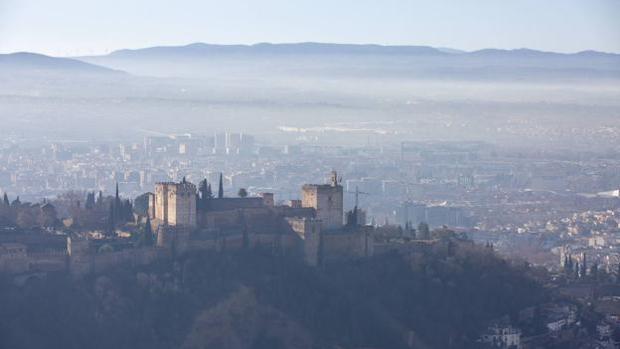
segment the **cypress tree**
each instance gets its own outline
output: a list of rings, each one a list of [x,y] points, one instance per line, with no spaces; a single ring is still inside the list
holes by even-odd
[[[143,230],[141,238],[141,244],[144,246],[152,246],[154,242],[154,233],[153,235],[151,224],[150,217],[147,216],[147,220],[145,225],[143,228]]]
[[[206,206],[206,201],[208,198],[208,183],[206,178],[200,182],[200,189],[199,187],[200,196],[198,202],[199,203],[198,207],[204,209]]]
[[[587,273],[587,268],[586,255],[587,254],[583,253],[583,259],[581,265],[581,273],[580,273],[582,277],[585,277]]]
[[[218,198],[223,198],[224,196],[223,182],[223,178],[222,173],[220,173],[219,180],[218,194]]]
[[[9,206],[10,206],[10,202],[7,194],[5,191],[4,195],[3,200],[4,205]]]
[[[577,280],[579,278],[579,274],[580,268],[579,262],[576,262],[574,271],[574,275]]]
[[[120,198],[119,191],[119,186],[117,181],[116,184],[115,197],[114,201],[113,206],[115,220],[115,224],[118,220],[118,219],[123,217],[123,212],[122,202]]]
[[[112,235],[115,229],[116,225],[115,207],[114,203],[111,203],[110,205],[108,221],[108,235]]]
[[[87,193],[86,201],[85,206],[86,209],[91,209],[95,207],[95,196],[94,192],[92,193]]]
[[[594,263],[591,268],[590,273],[591,276],[595,281],[598,280],[598,263]]]

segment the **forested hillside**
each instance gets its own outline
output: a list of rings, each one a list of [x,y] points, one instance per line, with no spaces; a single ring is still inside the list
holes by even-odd
[[[317,269],[308,267],[288,256],[275,256],[264,251],[246,251],[235,253],[202,253],[162,262],[140,270],[125,268],[75,281],[66,275],[50,275],[40,278],[3,278],[0,284],[0,347],[7,348],[267,348],[406,348],[409,341],[417,348],[457,348],[476,347],[475,340],[491,319],[512,314],[524,307],[542,301],[546,296],[544,290],[529,275],[528,267],[515,267],[498,258],[488,249],[461,242],[440,242],[427,250],[407,257],[394,253],[363,260],[332,265]]]

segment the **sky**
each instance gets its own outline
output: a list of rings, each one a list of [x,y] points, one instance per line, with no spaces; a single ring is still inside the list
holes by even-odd
[[[620,0],[323,0],[99,0],[0,0],[0,53],[27,51],[60,56],[103,54],[118,49],[170,45],[182,45],[197,42],[221,44],[249,44],[263,42],[283,43],[292,42],[367,43],[391,45],[424,45],[470,50],[486,48],[527,48],[560,52],[572,52],[591,50],[620,53]]]

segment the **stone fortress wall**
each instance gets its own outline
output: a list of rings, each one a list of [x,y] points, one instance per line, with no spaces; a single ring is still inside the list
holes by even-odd
[[[210,250],[218,251],[260,247],[302,258],[309,265],[316,266],[326,262],[371,256],[374,250],[371,227],[343,228],[343,190],[334,171],[330,185],[304,185],[302,207],[292,206],[275,206],[272,194],[267,193],[258,198],[212,198],[204,209],[196,210],[197,190],[194,184],[184,181],[177,183],[157,183],[154,194],[149,194],[149,215],[157,240],[155,247],[125,247],[120,243],[114,248],[114,239],[110,240],[109,246],[96,246],[106,242],[73,235],[66,238],[66,247],[53,253],[29,254],[25,245],[0,244],[0,272],[31,272],[39,270],[59,271],[66,270],[76,275],[95,273],[118,266],[142,266],[167,256],[180,255],[191,251]]]

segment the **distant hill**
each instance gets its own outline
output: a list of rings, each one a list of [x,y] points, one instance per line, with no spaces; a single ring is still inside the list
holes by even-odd
[[[424,46],[388,46],[369,44],[362,45],[356,44],[336,44],[307,42],[307,43],[274,44],[270,43],[262,43],[251,45],[220,45],[201,43],[195,43],[184,46],[163,46],[132,50],[126,49],[112,52],[109,56],[114,57],[144,56],[153,55],[194,55],[217,54],[243,54],[247,55],[258,54],[270,54],[274,55],[291,54],[313,54],[317,55],[330,54],[365,55],[381,55],[385,54],[396,55],[442,55],[446,53],[432,47]]]
[[[138,49],[125,49],[114,51],[107,56],[112,57],[128,57],[160,55],[194,55],[217,54],[271,54],[275,55],[286,54],[319,54],[374,55],[406,55],[410,56],[429,55],[441,56],[465,54],[469,56],[489,56],[534,57],[611,57],[620,58],[620,55],[595,51],[586,51],[570,54],[541,51],[523,48],[510,50],[496,49],[486,49],[469,52],[450,48],[436,48],[428,46],[403,46],[368,44],[338,44],[308,42],[304,43],[285,43],[281,44],[261,43],[250,45],[222,45],[202,43],[195,43],[183,46],[161,46]]]
[[[507,50],[487,49],[470,52],[425,46],[398,46],[310,43],[235,45],[220,45],[196,43],[184,46],[165,46],[115,51],[105,56],[76,57],[82,61],[131,72],[138,75],[216,78],[261,78],[310,76],[372,78],[450,79],[463,80],[516,80],[615,79],[620,78],[620,55],[593,51],[587,51],[570,54],[523,49]]]
[[[127,74],[121,71],[108,68],[84,62],[77,59],[52,57],[40,54],[25,52],[8,54],[0,54],[0,73],[20,73],[27,72],[40,73],[44,72],[67,73],[94,74],[117,74]]]

